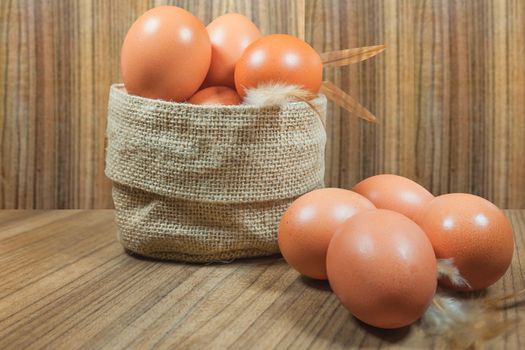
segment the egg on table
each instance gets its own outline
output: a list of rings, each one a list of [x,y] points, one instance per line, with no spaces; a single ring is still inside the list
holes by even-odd
[[[502,211],[488,200],[475,195],[460,193],[455,193],[438,196],[427,204],[423,209],[417,221],[430,240],[432,244],[437,257],[445,259],[453,258],[453,262],[468,285],[454,285],[447,279],[441,279],[441,283],[449,288],[463,291],[478,290],[488,287],[502,277],[510,265],[514,250],[514,243],[511,224]]]
[[[418,213],[424,205],[435,197],[430,192],[417,183],[405,177],[391,174],[382,174],[366,178],[351,188],[352,190],[368,198],[377,208],[393,210],[402,214],[413,220],[416,220]]]
[[[303,275],[317,279],[326,279],[326,252],[330,241],[333,235],[343,222],[359,212],[375,209],[374,205],[365,198],[351,191],[337,188],[324,188],[312,191],[296,199],[288,208],[282,216],[278,229],[278,244],[284,259],[294,268]]]
[[[125,37],[121,51],[121,72],[126,90],[131,94],[149,98],[181,102],[186,100],[196,92],[202,83],[209,69],[211,58],[211,43],[207,32],[203,24],[189,12],[181,8],[173,6],[160,6],[147,11],[134,22]]]
[[[328,278],[331,288],[345,307],[358,319],[375,327],[388,328],[397,328],[409,325],[421,317],[431,302],[436,290],[437,282],[437,265],[435,255],[429,240],[418,225],[406,217],[394,211],[379,209],[358,213],[343,224],[333,237],[328,247],[326,265]]]

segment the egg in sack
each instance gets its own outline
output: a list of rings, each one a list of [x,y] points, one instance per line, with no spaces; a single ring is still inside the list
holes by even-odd
[[[249,88],[256,88],[263,84],[274,83],[294,85],[306,90],[313,94],[317,94],[321,86],[323,65],[319,54],[308,44],[302,40],[292,36],[283,34],[273,34],[260,38],[247,47],[235,67],[235,87],[241,97],[245,97],[245,90]]]
[[[193,95],[188,101],[188,102],[192,104],[207,105],[237,105],[241,103],[240,97],[235,90],[224,86],[214,86],[212,87],[204,88]]]
[[[212,47],[212,53],[210,67],[204,82],[203,86],[225,86],[235,88],[234,77],[235,65],[240,58],[247,46],[262,36],[255,24],[249,18],[237,13],[228,13],[213,20],[206,28],[209,35]]]
[[[131,94],[149,98],[181,102],[193,95],[201,85],[209,69],[211,58],[211,43],[207,32],[203,24],[189,12],[181,8],[173,6],[160,6],[147,11],[135,21],[127,33],[121,51],[121,72],[126,90]]]

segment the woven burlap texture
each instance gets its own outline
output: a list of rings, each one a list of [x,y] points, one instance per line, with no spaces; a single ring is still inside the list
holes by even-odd
[[[251,106],[203,106],[147,99],[127,94],[121,84],[115,84],[110,91],[107,131],[106,175],[113,181],[113,196],[120,241],[127,250],[147,257],[195,262],[227,261],[235,258],[271,255],[277,253],[277,228],[282,213],[293,200],[304,193],[323,186],[326,133],[318,115],[306,103],[298,102],[281,107],[258,108]],[[320,95],[312,102],[323,116],[326,110],[326,98]]]

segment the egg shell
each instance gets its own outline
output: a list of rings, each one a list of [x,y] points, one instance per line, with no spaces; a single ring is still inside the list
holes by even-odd
[[[235,89],[234,76],[235,65],[240,58],[247,46],[261,37],[261,33],[255,24],[245,16],[237,13],[228,13],[213,20],[206,28],[209,35],[212,47],[212,54],[210,67],[202,87],[215,86],[227,86]]]
[[[202,83],[209,69],[211,58],[211,45],[208,34],[203,24],[188,11],[174,6],[160,6],[146,12],[134,22],[125,37],[121,52],[121,72],[126,90],[131,94],[149,98],[182,102],[194,94]]]
[[[213,86],[215,87],[210,87],[200,90],[191,97],[188,101],[189,103],[203,105],[237,105],[241,103],[241,99],[235,90],[227,87],[221,86]]]
[[[325,188],[312,191],[296,199],[287,209],[281,219],[278,229],[278,244],[284,259],[299,272],[306,276],[317,279],[326,279],[326,252],[331,238],[340,225],[358,212],[375,209],[372,203],[365,198],[351,191],[337,188]]]
[[[430,242],[418,225],[403,215],[389,210],[379,209],[359,213],[344,223],[331,240],[327,253],[327,267],[328,279],[331,287],[343,305],[356,317],[362,321],[373,326],[383,328],[397,328],[409,325],[419,319],[431,302],[437,286],[437,268],[436,259]]]
[[[242,98],[245,94],[245,89],[257,87],[261,84],[270,83],[282,83],[296,85],[308,90],[313,94],[317,94],[320,88],[322,80],[322,62],[318,53],[307,43],[291,35],[279,34],[273,34],[260,38],[247,47],[235,67],[235,82],[236,90]]]
[[[377,208],[393,210],[402,214],[415,221],[418,214],[422,207],[435,197],[430,192],[417,183],[405,177],[391,174],[381,174],[364,179],[353,187],[352,190],[368,198]]]
[[[460,193],[453,193],[437,197],[424,207],[417,221],[429,238],[438,258],[452,258],[455,265],[464,279],[468,282],[470,286],[454,286],[447,278],[440,281],[444,286],[455,290],[466,291],[483,289],[491,285],[504,275],[511,263],[514,250],[514,243],[511,224],[502,211],[488,200],[475,195]]]

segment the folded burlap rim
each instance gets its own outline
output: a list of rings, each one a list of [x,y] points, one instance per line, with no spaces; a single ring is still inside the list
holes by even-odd
[[[255,202],[290,198],[304,193],[317,186],[324,175],[324,145],[326,141],[326,134],[319,116],[305,102],[295,102],[282,107],[259,108],[252,106],[205,106],[148,99],[127,94],[121,83],[111,86],[107,134],[108,140],[106,171],[107,176],[118,183],[162,195],[184,199],[217,202]],[[311,102],[323,113],[326,109],[326,99],[322,94]]]

